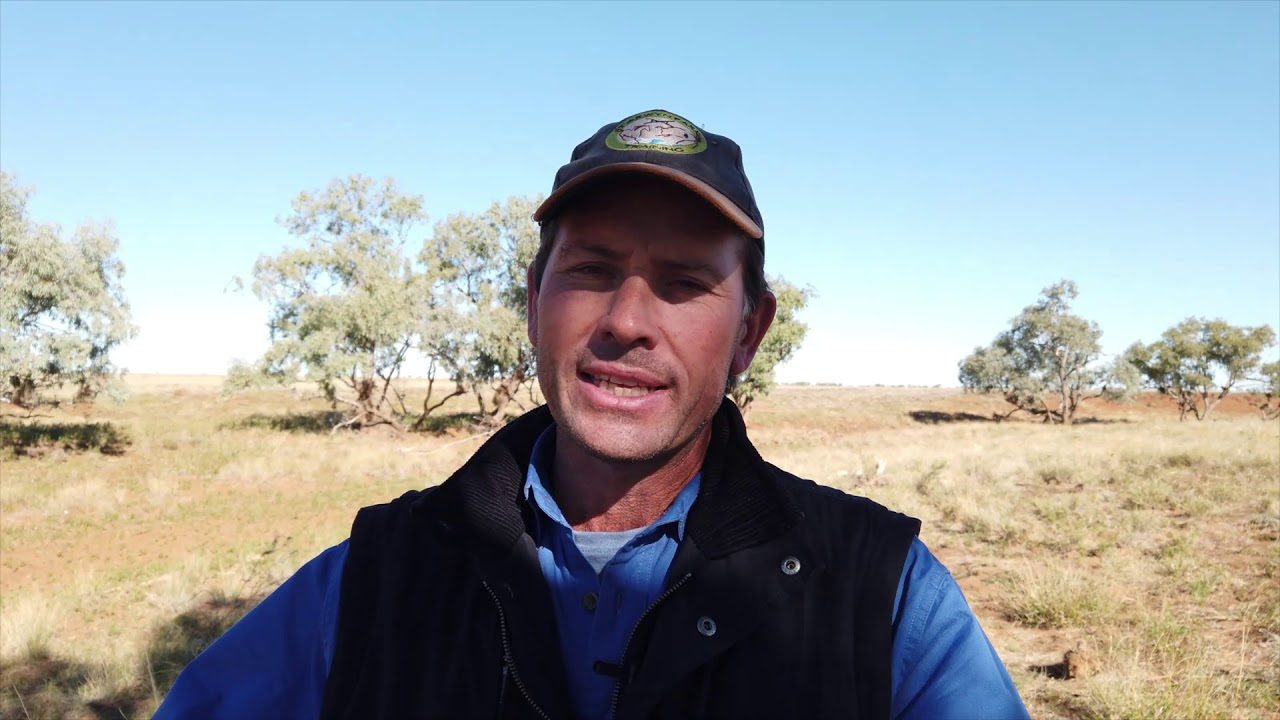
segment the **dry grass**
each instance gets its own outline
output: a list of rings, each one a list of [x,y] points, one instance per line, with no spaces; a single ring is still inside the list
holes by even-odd
[[[923,538],[956,575],[1037,718],[1187,717],[1280,718],[1280,423],[1261,423],[1249,409],[1224,405],[1214,423],[1182,423],[1156,397],[1131,406],[1085,407],[1099,420],[1064,429],[1023,422],[989,422],[1000,401],[943,390],[785,387],[758,403],[750,424],[763,456],[794,472],[869,497],[925,520]],[[356,508],[444,480],[479,444],[464,425],[473,400],[455,400],[443,434],[326,433],[327,408],[302,387],[223,398],[217,378],[135,377],[128,404],[64,409],[17,453],[19,430],[6,426],[0,455],[0,685],[0,717],[147,716],[183,664],[305,560],[345,537]],[[1090,660],[1067,680],[1062,657],[1069,649]]]
[[[1080,567],[1052,564],[1045,566],[1027,567],[1011,576],[1007,582],[1008,590],[1000,599],[1007,619],[1024,626],[1034,628],[1065,628],[1088,626],[1106,611],[1106,598],[1095,581]]]
[[[37,655],[49,652],[51,642],[57,629],[64,620],[60,603],[29,594],[13,600],[5,600],[0,606],[0,658],[7,658]]]

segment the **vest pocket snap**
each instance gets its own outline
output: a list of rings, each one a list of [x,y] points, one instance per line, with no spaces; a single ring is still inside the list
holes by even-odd
[[[784,559],[781,565],[782,572],[787,575],[794,575],[798,573],[801,567],[800,561],[796,557],[790,556]]]
[[[697,622],[697,628],[699,633],[705,636],[710,637],[715,635],[717,628],[715,621],[708,617],[703,616]]]

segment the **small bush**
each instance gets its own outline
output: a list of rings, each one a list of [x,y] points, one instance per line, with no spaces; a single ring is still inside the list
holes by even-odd
[[[1168,468],[1190,468],[1198,466],[1202,463],[1202,459],[1191,453],[1187,452],[1177,452],[1164,457],[1163,461],[1163,465]]]
[[[1077,472],[1076,468],[1072,466],[1059,464],[1051,464],[1040,467],[1037,474],[1040,480],[1046,484],[1052,485],[1069,484],[1075,480]]]
[[[928,496],[934,492],[948,466],[946,461],[939,460],[932,463],[928,469],[921,473],[917,480],[915,487],[919,494]]]
[[[1008,591],[1002,600],[1007,619],[1029,627],[1042,628],[1061,628],[1085,625],[1101,613],[1104,607],[1102,594],[1093,582],[1076,574],[1073,570],[1048,567],[1041,569],[1027,569],[1007,579]]]
[[[227,396],[263,389],[280,385],[279,381],[261,370],[241,360],[234,360],[228,368],[222,387],[222,395]]]

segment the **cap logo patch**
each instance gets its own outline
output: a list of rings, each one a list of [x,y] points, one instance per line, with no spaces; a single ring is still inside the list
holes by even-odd
[[[707,146],[706,138],[696,125],[684,118],[662,110],[654,110],[635,115],[623,121],[606,137],[606,146],[615,150],[650,150],[681,154],[701,153]]]

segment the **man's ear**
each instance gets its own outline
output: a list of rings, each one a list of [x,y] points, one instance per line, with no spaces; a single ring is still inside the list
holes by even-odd
[[[775,295],[771,292],[766,291],[752,312],[744,318],[742,331],[731,362],[730,372],[735,376],[746,372],[776,315],[777,303]]]
[[[537,335],[537,308],[538,290],[536,280],[535,266],[532,262],[527,269],[527,306],[526,310],[527,324],[527,333],[530,343],[536,348],[538,344]]]

